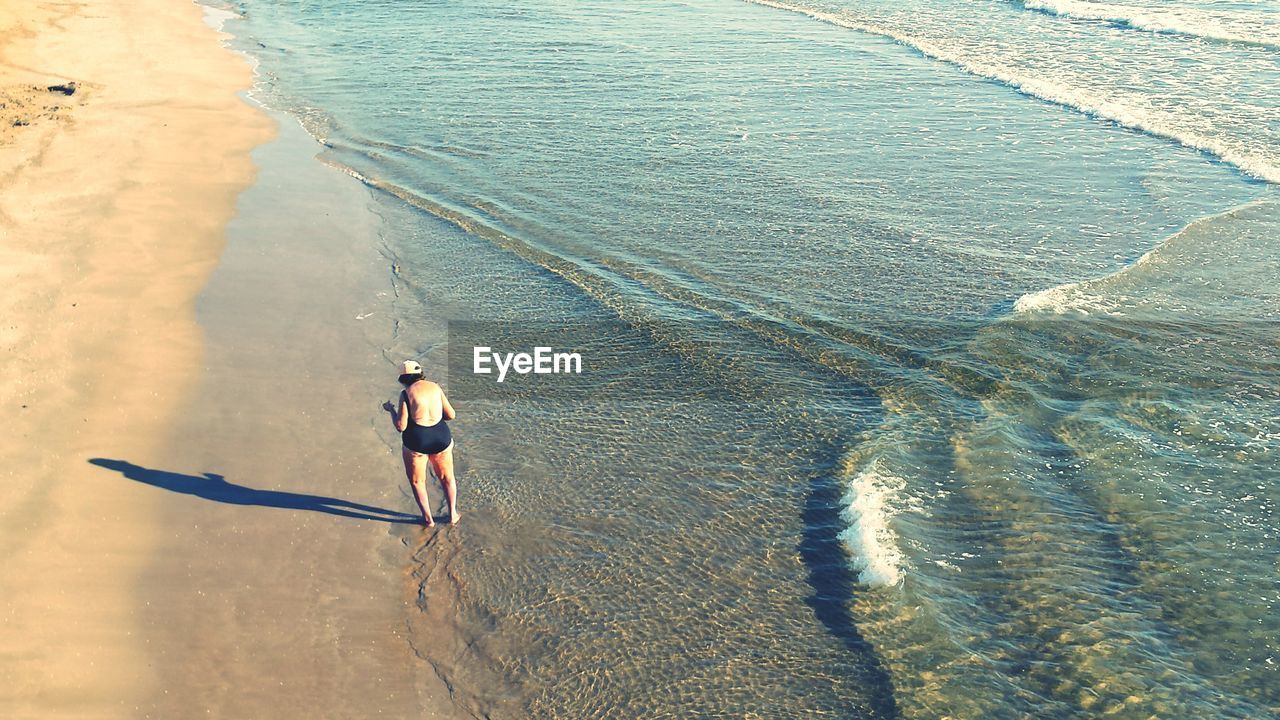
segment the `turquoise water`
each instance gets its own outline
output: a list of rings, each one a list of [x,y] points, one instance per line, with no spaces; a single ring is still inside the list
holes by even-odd
[[[1276,441],[1280,436],[1278,312],[1280,214],[1273,188],[1280,162],[1280,63],[1274,6],[1247,3],[929,2],[469,3],[240,0],[232,30],[261,66],[256,98],[295,114],[328,149],[325,157],[378,189],[384,251],[395,268],[397,333],[384,341],[388,359],[420,355],[445,380],[462,415],[456,425],[466,527],[417,546],[411,567],[424,613],[406,618],[418,653],[453,685],[460,708],[487,716],[1006,717],[1260,717],[1280,713]],[[468,319],[496,345],[577,344],[589,370],[543,392],[487,392],[446,365],[449,320]],[[427,623],[427,602],[456,608],[447,627]]]

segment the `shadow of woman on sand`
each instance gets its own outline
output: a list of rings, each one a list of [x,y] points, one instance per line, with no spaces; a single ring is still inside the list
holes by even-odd
[[[261,490],[229,483],[222,475],[211,473],[200,475],[189,475],[146,468],[125,461],[93,457],[89,463],[121,473],[126,478],[152,486],[217,502],[236,505],[269,507],[317,512],[344,517],[393,523],[412,524],[420,522],[416,517],[408,514],[335,498],[281,491]]]

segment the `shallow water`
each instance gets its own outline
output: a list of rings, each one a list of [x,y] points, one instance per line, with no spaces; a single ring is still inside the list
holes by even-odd
[[[472,713],[499,716],[707,715],[881,717],[1257,717],[1278,712],[1276,576],[1277,257],[1275,85],[1278,61],[1271,10],[1246,4],[947,3],[539,3],[243,2],[230,28],[262,63],[257,98],[298,115],[338,163],[378,189],[381,241],[396,270],[395,332],[378,342],[389,360],[419,355],[444,378],[456,404],[464,526],[416,545],[409,569],[421,589],[410,642]],[[464,377],[449,342],[518,349],[539,343],[582,350],[587,372],[501,388]]]

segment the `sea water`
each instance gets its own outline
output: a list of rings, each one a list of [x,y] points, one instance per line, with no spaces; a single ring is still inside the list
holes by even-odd
[[[326,148],[325,158],[374,187],[395,298],[395,334],[380,341],[389,362],[419,356],[452,393],[464,526],[414,541],[406,568],[421,591],[407,622],[415,651],[448,683],[463,711],[497,717],[1264,717],[1280,713],[1280,540],[1277,523],[1280,422],[1280,203],[1280,10],[1265,2],[656,1],[507,3],[370,0],[236,0],[238,44],[260,61],[256,98],[294,114]],[[461,374],[451,343],[520,349],[542,344],[583,354],[584,372],[498,392]]]

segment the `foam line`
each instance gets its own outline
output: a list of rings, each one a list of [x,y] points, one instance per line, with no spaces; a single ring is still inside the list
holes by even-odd
[[[1061,17],[1108,22],[1148,32],[1175,34],[1216,41],[1240,43],[1280,50],[1280,34],[1266,32],[1264,24],[1260,20],[1234,19],[1229,16],[1188,9],[1159,9],[1072,0],[1023,0],[1022,5],[1027,9]]]
[[[896,513],[891,504],[892,497],[906,485],[901,479],[880,471],[878,463],[872,462],[853,478],[842,501],[844,505],[841,515],[848,525],[838,536],[852,555],[851,563],[859,572],[859,581],[869,586],[890,587],[901,583],[903,558],[897,543],[897,537],[888,520]]]
[[[1275,184],[1280,184],[1280,165],[1263,155],[1237,149],[1218,139],[1177,127],[1176,119],[1168,113],[1148,111],[1130,107],[1085,89],[1068,86],[1049,79],[1027,76],[1014,69],[978,59],[967,59],[960,53],[937,43],[905,34],[877,24],[774,0],[744,0],[751,3],[802,14],[819,21],[845,28],[886,37],[916,50],[926,56],[958,67],[972,74],[1001,82],[1021,93],[1159,137],[1174,141],[1187,147],[1210,154],[1254,177]]]

